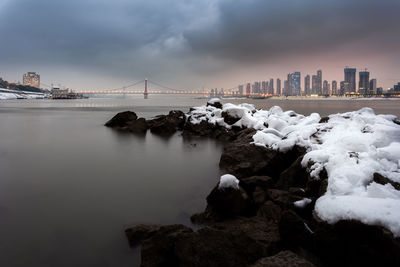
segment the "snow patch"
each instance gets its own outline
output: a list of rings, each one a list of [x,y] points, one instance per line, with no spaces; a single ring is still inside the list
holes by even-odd
[[[229,174],[225,174],[220,177],[220,181],[219,184],[218,189],[222,189],[229,188],[239,189],[239,180],[234,176]]]

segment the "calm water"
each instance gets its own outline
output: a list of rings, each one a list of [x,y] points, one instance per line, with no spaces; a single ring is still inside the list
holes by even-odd
[[[118,133],[102,125],[118,111],[132,110],[147,118],[176,109],[187,111],[192,106],[204,104],[205,99],[194,99],[182,96],[175,97],[152,96],[147,101],[138,96],[125,99],[93,99],[64,101],[42,100],[26,100],[0,101],[0,266],[139,266],[139,252],[129,248],[123,233],[124,225],[131,223],[189,223],[189,215],[205,208],[205,197],[216,183],[220,174],[218,164],[222,146],[212,140],[202,139],[185,140],[177,134],[169,139],[160,138],[149,133],[144,137]],[[323,116],[332,113],[355,110],[365,106],[373,107],[377,113],[390,113],[400,116],[399,101],[394,100],[366,101],[294,100],[224,100],[235,103],[244,101],[253,103],[259,108],[268,108],[273,105],[280,105],[284,109],[291,109],[304,114],[318,112]]]

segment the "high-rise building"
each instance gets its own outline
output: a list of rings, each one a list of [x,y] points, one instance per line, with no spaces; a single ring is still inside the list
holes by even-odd
[[[264,81],[262,83],[262,93],[264,93],[265,94],[268,90],[267,83],[268,82]]]
[[[251,84],[249,83],[247,83],[246,88],[246,95],[250,95],[251,91]]]
[[[321,95],[322,93],[322,70],[318,70],[317,73],[318,85],[318,89],[317,94]]]
[[[330,86],[327,80],[324,80],[323,84],[323,88],[322,93],[324,95],[329,95],[330,93]]]
[[[244,86],[243,85],[239,85],[238,88],[239,94],[242,95],[243,95],[243,90]]]
[[[345,93],[352,92],[356,92],[356,69],[354,68],[350,68],[346,67],[344,70],[344,82],[348,83],[348,88],[346,92],[345,90]]]
[[[310,79],[310,75],[306,75],[305,77],[304,86],[304,93],[305,95],[309,95],[311,94]]]
[[[277,95],[281,95],[281,80],[278,78],[277,77],[276,84],[276,93]]]
[[[40,88],[40,75],[34,72],[28,72],[23,75],[23,85],[30,86],[38,88]]]
[[[291,95],[300,95],[301,93],[301,76],[300,72],[295,72],[293,73],[289,73],[288,76],[288,94]]]
[[[377,80],[375,79],[371,79],[369,85],[369,93],[372,94],[377,94]]]
[[[346,94],[347,93],[351,92],[350,88],[350,84],[347,82],[343,81],[341,82],[340,83],[340,90],[339,94],[342,95]]]
[[[332,82],[332,87],[331,94],[334,95],[338,94],[337,87],[337,82],[338,81],[334,80]]]
[[[316,75],[312,75],[312,92],[310,93],[315,94],[319,93],[318,92],[318,76]]]
[[[366,71],[360,71],[359,74],[359,87],[358,92],[361,94],[368,94],[369,92],[369,72],[365,70]]]
[[[284,81],[283,95],[287,96],[290,95],[289,81],[287,80]]]
[[[268,94],[273,95],[274,93],[274,80],[271,78],[269,82],[268,89]]]
[[[400,81],[397,85],[395,84],[393,88],[393,91],[398,92],[400,91]]]

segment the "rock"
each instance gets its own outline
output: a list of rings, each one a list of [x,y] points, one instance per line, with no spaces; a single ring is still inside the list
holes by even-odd
[[[270,149],[265,147],[257,146],[248,142],[244,142],[238,138],[234,143],[228,143],[224,148],[224,150],[221,156],[219,166],[228,173],[230,173],[240,178],[258,175],[265,175],[273,177],[279,177],[280,173],[288,167],[299,155],[299,151],[296,146],[291,150],[285,153]]]
[[[329,117],[322,117],[319,122],[320,123],[327,123],[329,121]]]
[[[303,188],[295,187],[290,187],[288,191],[289,193],[290,194],[294,196],[304,197],[305,195],[305,190]]]
[[[253,200],[256,205],[260,205],[264,203],[266,201],[267,197],[266,192],[261,187],[257,186],[254,191],[252,195]]]
[[[141,244],[144,240],[149,238],[153,235],[160,229],[161,225],[153,225],[137,224],[139,225],[130,226],[125,229],[125,233],[128,239],[129,243],[131,247],[135,247]]]
[[[242,118],[234,116],[233,116],[227,112],[222,112],[221,115],[224,119],[224,120],[227,124],[232,125],[234,124]]]
[[[130,132],[134,133],[143,134],[147,132],[148,126],[146,121],[144,118],[140,118],[136,120],[129,123],[127,127]]]
[[[291,166],[281,173],[278,180],[275,185],[278,188],[284,189],[288,189],[291,187],[300,187],[304,188],[306,186],[308,179],[309,176],[305,168],[302,167],[301,162],[304,156],[300,156]]]
[[[121,112],[117,114],[105,124],[105,126],[110,127],[123,128],[128,126],[129,124],[130,123],[137,120],[137,116],[136,113],[129,111],[124,111],[126,112]]]
[[[152,120],[148,121],[148,123],[150,126],[150,131],[155,134],[162,135],[167,135],[165,136],[171,135],[177,131],[178,130],[182,130],[185,123],[185,114],[181,111],[173,110],[171,111],[170,111],[168,115],[163,115],[159,116]]]
[[[255,190],[256,187],[259,187],[265,190],[269,188],[273,185],[274,182],[272,178],[268,176],[251,176],[249,177],[241,178],[239,184],[248,194],[252,194]]]
[[[386,184],[391,184],[396,190],[400,190],[400,183],[395,182],[385,177],[378,173],[374,173],[373,177],[373,181],[379,184],[385,185]]]
[[[257,212],[257,216],[265,218],[274,222],[277,223],[279,222],[281,218],[281,214],[282,210],[281,209],[278,205],[271,201],[267,201],[262,205],[260,206]]]
[[[280,240],[276,225],[262,218],[253,217],[255,218],[240,218],[200,229],[195,233],[185,235],[176,242],[176,253],[180,266],[192,266],[196,267],[211,266],[247,266],[255,261],[259,258],[274,254],[280,249]]]
[[[210,106],[220,109],[222,109],[223,106],[220,99],[218,99],[214,98],[207,102],[206,106]]]
[[[391,233],[382,227],[366,225],[358,221],[352,220],[340,221],[333,225],[323,223],[319,223],[317,228],[314,233],[315,251],[320,257],[325,266],[400,266],[400,243],[399,238],[395,239]]]
[[[179,262],[176,256],[175,249],[175,245],[177,240],[183,235],[193,233],[192,229],[189,228],[183,225],[167,225],[159,228],[151,237],[147,239],[142,243],[141,256],[141,266],[144,267],[172,266],[179,266]]]
[[[187,122],[185,123],[183,131],[183,135],[190,136],[190,135],[205,136],[210,136],[217,128],[215,125],[211,124],[206,121],[201,121],[200,123],[196,124],[191,123],[190,118],[191,117],[189,117]]]
[[[255,214],[254,207],[248,194],[239,186],[239,189],[232,188],[228,188],[220,189],[216,186],[207,197],[207,201],[208,207],[214,212],[219,215],[223,218],[231,218],[237,216],[248,216]]]
[[[290,251],[286,250],[287,251],[282,251],[277,254],[273,256],[262,258],[258,260],[255,264],[251,265],[251,267],[281,267],[285,266],[296,267],[312,267],[316,266],[314,265],[308,261],[300,257],[296,254]]]
[[[291,195],[288,191],[284,190],[274,189],[268,189],[267,191],[267,195],[269,199],[273,201],[275,203],[284,208],[289,208],[293,207],[293,202],[296,201],[300,200],[303,198],[295,195]]]
[[[279,232],[283,242],[289,248],[295,248],[299,246],[306,247],[310,247],[312,243],[312,232],[311,230],[304,220],[291,210],[287,210],[282,213],[281,219],[279,223]]]

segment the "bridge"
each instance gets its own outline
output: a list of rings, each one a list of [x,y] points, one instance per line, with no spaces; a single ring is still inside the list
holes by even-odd
[[[102,94],[123,94],[121,95],[130,94],[137,94],[144,95],[144,98],[147,98],[149,94],[154,94],[158,95],[162,94],[183,95],[187,95],[222,96],[230,96],[245,97],[249,96],[256,97],[267,97],[267,95],[259,93],[251,93],[244,95],[240,95],[236,90],[238,86],[217,93],[216,95],[209,91],[203,90],[181,90],[172,88],[150,80],[145,79],[129,85],[118,88],[106,90],[74,90],[74,93],[87,95]],[[139,85],[143,89],[136,89],[133,87],[139,87]]]

